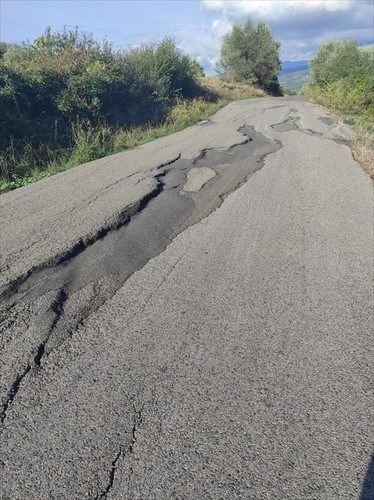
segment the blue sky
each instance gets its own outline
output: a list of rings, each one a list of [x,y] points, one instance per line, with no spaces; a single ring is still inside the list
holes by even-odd
[[[261,20],[270,25],[273,35],[282,41],[282,60],[310,59],[319,43],[325,40],[353,36],[363,44],[373,43],[373,0],[161,0],[0,0],[0,40],[8,42],[19,43],[33,40],[42,33],[47,25],[59,31],[65,27],[79,29],[93,34],[97,40],[106,39],[113,42],[115,47],[122,48],[148,41],[159,41],[165,36],[174,36],[179,46],[202,63],[208,74],[212,74],[219,55],[222,36],[231,29],[232,23],[245,21],[250,15],[256,21]]]

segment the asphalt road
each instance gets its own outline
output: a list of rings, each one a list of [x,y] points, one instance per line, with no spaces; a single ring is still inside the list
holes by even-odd
[[[317,106],[297,98],[271,98],[231,103],[208,121],[131,151],[90,163],[0,197],[1,217],[1,250],[0,437],[0,499],[353,499],[374,499],[373,289],[373,197],[371,180],[352,158],[348,130]]]

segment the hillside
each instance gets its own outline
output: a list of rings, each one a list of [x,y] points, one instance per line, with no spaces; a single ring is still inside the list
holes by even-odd
[[[290,72],[286,74],[280,74],[279,81],[282,87],[285,87],[297,93],[299,93],[303,85],[309,81],[309,69],[305,69],[301,71]]]
[[[223,78],[211,76],[199,77],[199,83],[203,90],[203,94],[206,93],[207,97],[214,95],[218,96],[219,99],[228,100],[228,101],[235,100],[246,99],[254,97],[263,97],[268,95],[264,90],[256,86],[245,83],[236,82],[232,80],[224,80]]]

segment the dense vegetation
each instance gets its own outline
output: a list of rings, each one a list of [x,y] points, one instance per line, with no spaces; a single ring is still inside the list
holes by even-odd
[[[303,92],[313,100],[325,106],[342,117],[348,123],[352,125],[355,134],[354,151],[355,156],[370,173],[374,173],[374,168],[372,160],[374,146],[373,142],[374,120],[374,47],[360,48],[356,40],[350,38],[344,40],[326,42],[320,47],[310,65],[310,83],[303,87]]]
[[[280,94],[280,89],[278,78],[281,66],[280,59],[280,42],[274,39],[271,34],[269,27],[261,22],[255,25],[250,18],[244,25],[235,24],[230,32],[223,37],[219,67],[220,72],[226,77],[230,77],[239,82],[245,82],[257,85],[266,90],[275,94]]]
[[[352,123],[363,121],[369,128],[374,129],[374,51],[372,46],[366,49],[360,48],[356,40],[352,39],[327,42],[321,46],[311,63],[310,72],[310,84],[304,87],[304,92],[315,100],[350,119]]]
[[[197,62],[181,52],[170,37],[157,44],[148,44],[122,51],[115,51],[109,42],[96,42],[92,37],[77,31],[54,33],[48,27],[43,35],[31,43],[22,46],[0,43],[0,192],[16,188],[79,164],[136,146],[179,130],[212,114],[230,100],[265,95],[263,89],[247,84],[204,77],[203,69]]]
[[[69,164],[78,164],[126,147],[125,141],[132,141],[131,126],[165,122],[172,108],[184,98],[192,99],[201,94],[197,78],[204,73],[199,64],[178,49],[173,39],[167,38],[158,44],[148,44],[125,51],[115,51],[109,43],[100,43],[93,40],[91,36],[74,31],[54,33],[48,28],[43,35],[32,43],[20,46],[0,44],[0,177],[7,182],[8,189],[28,180],[27,176],[43,176],[45,171],[57,170]],[[198,114],[199,102],[193,102],[192,113]],[[175,121],[175,112],[169,121]],[[130,134],[125,137],[124,130]]]

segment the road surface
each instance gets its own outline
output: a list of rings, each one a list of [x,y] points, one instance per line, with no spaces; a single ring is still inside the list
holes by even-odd
[[[373,230],[372,182],[351,156],[349,131],[319,107],[299,98],[263,98],[232,103],[208,120],[175,134],[129,151],[98,160],[1,196],[0,417],[0,499],[355,499],[374,499],[373,429],[374,425],[372,308]]]

